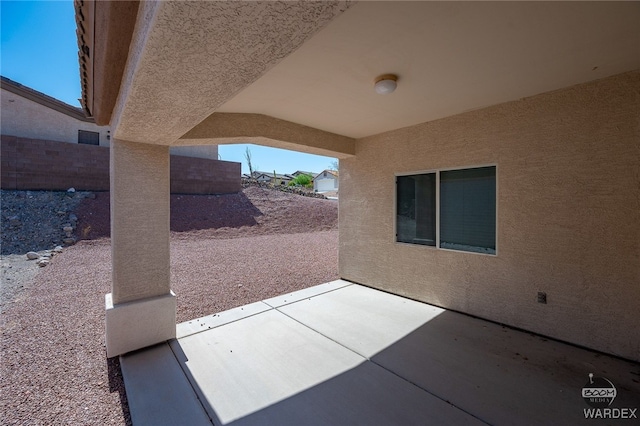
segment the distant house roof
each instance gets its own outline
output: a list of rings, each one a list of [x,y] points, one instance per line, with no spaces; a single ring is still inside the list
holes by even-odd
[[[331,175],[336,178],[340,177],[339,176],[339,172],[335,170],[330,170],[326,169],[328,170],[324,170],[316,175],[315,174],[314,180],[315,180],[319,177],[324,176],[325,171],[326,173]]]
[[[313,177],[317,175],[318,174],[314,172],[302,171],[298,170],[290,175],[295,177],[302,174],[307,175]]]
[[[3,89],[22,97],[67,115],[78,120],[86,122],[94,122],[93,118],[87,118],[84,112],[81,108],[75,107],[45,94],[23,85],[8,78],[0,75],[0,87]]]
[[[271,172],[254,171],[253,173],[253,177],[257,179],[258,178],[262,176],[264,176],[268,178],[273,178],[275,173]],[[294,178],[290,175],[286,174],[280,174],[276,173],[276,178],[279,179],[290,180]]]

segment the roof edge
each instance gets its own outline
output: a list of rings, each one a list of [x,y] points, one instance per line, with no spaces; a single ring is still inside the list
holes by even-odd
[[[97,125],[109,125],[119,93],[133,35],[137,19],[140,2],[136,0],[101,1],[85,0],[74,0],[78,49],[78,62],[82,93],[81,104],[87,115],[93,117]]]
[[[3,89],[44,106],[84,122],[94,123],[93,119],[86,116],[82,109],[71,105],[28,87],[3,76],[0,76],[0,87]]]

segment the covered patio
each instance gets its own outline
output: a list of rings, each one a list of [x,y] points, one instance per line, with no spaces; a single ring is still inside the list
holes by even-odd
[[[348,1],[252,2],[76,2],[84,108],[100,124],[111,124],[111,188],[112,286],[105,299],[107,358],[120,356],[135,423],[405,424],[409,423],[574,424],[585,418],[581,389],[593,375],[610,379],[618,389],[615,409],[638,409],[640,345],[639,180],[640,6],[635,2],[352,2]],[[253,143],[340,158],[339,282],[176,325],[176,296],[171,287],[169,237],[169,151],[171,147],[237,143]],[[381,78],[397,91],[381,96],[374,86]],[[412,235],[398,236],[404,222]]]
[[[122,356],[121,362],[133,424],[246,425],[308,425],[511,424],[577,424],[585,421],[585,410],[592,408],[581,398],[581,390],[589,380],[588,373],[615,377],[616,407],[640,408],[640,370],[637,364],[345,281],[339,280],[180,324],[177,328],[177,339]]]

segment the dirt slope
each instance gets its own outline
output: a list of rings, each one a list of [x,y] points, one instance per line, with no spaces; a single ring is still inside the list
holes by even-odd
[[[231,238],[270,234],[289,234],[332,230],[337,229],[338,223],[337,201],[313,198],[256,187],[249,187],[236,194],[220,195],[171,195],[171,217],[170,228],[175,238],[191,237],[180,233],[187,233],[209,238]],[[75,211],[78,217],[77,238],[82,239],[94,239],[108,237],[110,232],[109,217],[109,193],[98,193],[95,199],[84,199]]]

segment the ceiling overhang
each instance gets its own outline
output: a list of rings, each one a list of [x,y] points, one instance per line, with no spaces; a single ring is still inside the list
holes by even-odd
[[[383,1],[379,2],[360,2],[335,19],[324,29],[255,82],[220,107],[217,112],[260,113],[355,138],[359,138],[414,125],[607,77],[640,68],[640,2],[403,2]],[[374,84],[376,77],[389,73],[398,75],[397,90],[389,95],[376,95]]]
[[[206,118],[237,93],[258,79],[268,70],[299,47],[334,18],[348,8],[349,3],[340,1],[258,2],[205,2],[163,1],[141,3],[119,97],[112,116],[112,126],[115,138],[129,141],[172,145],[182,136]]]
[[[214,2],[151,1],[140,3],[126,58],[121,79],[116,68],[94,75],[94,84],[118,88],[113,113],[104,95],[97,101],[93,88],[93,110],[104,112],[100,119],[109,118],[115,138],[138,142],[175,145],[247,141],[244,137],[272,144],[275,139],[307,149],[326,149],[304,144],[302,133],[313,139],[312,133],[345,144],[334,147],[336,155],[350,155],[353,139],[409,126],[634,70],[640,67],[640,2],[362,2],[355,4],[340,1],[260,2]],[[376,77],[389,72],[398,75],[398,88],[394,93],[380,97],[372,88]],[[95,50],[105,50],[121,37],[126,40],[127,28],[96,33]],[[111,24],[118,14],[106,15],[96,7],[96,31],[101,18]]]
[[[219,144],[252,143],[286,149],[301,151],[312,154],[330,156],[341,158],[355,155],[355,139],[320,130],[295,123],[259,114],[214,113],[199,124],[178,140],[175,144],[186,145]]]

